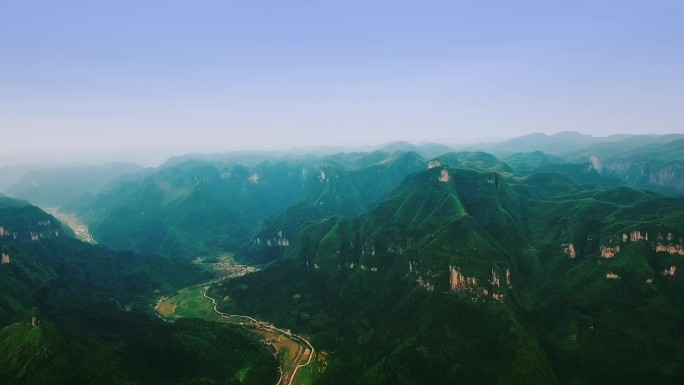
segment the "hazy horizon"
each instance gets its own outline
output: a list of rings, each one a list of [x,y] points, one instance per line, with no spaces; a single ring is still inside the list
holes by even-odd
[[[209,146],[201,148],[182,147],[170,148],[155,147],[151,145],[136,147],[76,148],[57,148],[39,153],[8,155],[7,152],[0,154],[0,167],[28,166],[32,165],[41,166],[85,166],[119,162],[134,163],[147,167],[157,167],[171,158],[179,156],[219,154],[224,153],[256,153],[261,152],[279,154],[330,154],[338,152],[365,151],[371,151],[402,142],[417,146],[428,144],[436,144],[450,147],[455,150],[476,148],[480,145],[488,145],[533,134],[554,135],[568,132],[592,136],[596,138],[604,138],[616,135],[643,135],[650,136],[675,135],[680,134],[675,132],[658,134],[653,133],[633,134],[613,134],[602,136],[588,134],[575,131],[560,131],[549,134],[536,132],[525,133],[519,136],[509,137],[485,137],[471,141],[449,142],[409,141],[399,139],[376,143],[371,143],[354,145],[350,144],[313,144],[309,146],[285,147],[247,147],[241,148],[213,147]]]
[[[353,151],[374,149],[401,142],[407,142],[413,145],[432,144],[440,144],[453,147],[475,145],[479,143],[486,143],[509,139],[492,137],[476,140],[448,143],[424,141],[389,140],[375,143],[357,144],[345,144],[325,143],[295,146],[266,146],[258,147],[258,143],[252,147],[248,145],[243,147],[224,147],[213,145],[198,147],[157,147],[153,145],[147,145],[136,147],[55,148],[36,153],[25,154],[0,154],[0,167],[28,164],[46,164],[67,165],[80,163],[85,164],[98,164],[112,162],[130,162],[148,166],[155,167],[172,157],[195,154],[213,154],[237,152],[307,153],[324,153],[340,151]]]
[[[134,162],[151,164],[171,155],[248,150],[282,150],[323,146],[374,146],[396,141],[468,144],[512,138],[534,132],[576,131],[597,136],[616,134],[661,134],[682,132],[684,101],[682,97],[684,53],[680,48],[684,33],[678,22],[684,6],[677,1],[577,2],[557,4],[535,1],[511,2],[326,2],[296,1],[288,3],[263,1],[245,3],[210,1],[194,4],[179,2],[134,2],[129,0],[107,4],[73,1],[3,2],[0,11],[5,17],[0,29],[0,47],[8,60],[0,61],[0,131],[3,143],[0,165],[84,158],[106,162],[127,153]]]

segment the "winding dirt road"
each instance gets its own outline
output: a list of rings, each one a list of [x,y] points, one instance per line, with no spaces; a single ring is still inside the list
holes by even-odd
[[[248,316],[227,314],[222,312],[217,309],[218,304],[217,300],[207,295],[208,289],[203,292],[204,297],[212,301],[213,306],[213,310],[223,318],[230,320],[237,318],[246,321],[257,329],[273,333],[280,333],[280,338],[284,337],[289,339],[296,343],[299,347],[298,353],[294,361],[295,365],[290,370],[283,372],[281,367],[281,375],[280,379],[276,385],[292,385],[297,372],[301,368],[311,364],[315,353],[315,349],[308,340],[298,335],[292,333],[288,330],[284,330],[266,322],[258,320]],[[304,357],[308,355],[306,363],[298,364]],[[244,326],[244,321],[239,323]]]
[[[162,303],[181,292],[196,288],[203,287],[202,296],[213,303],[212,309],[216,313],[226,322],[242,326],[250,326],[257,330],[273,337],[272,341],[279,340],[284,337],[297,346],[297,354],[290,367],[286,369],[286,365],[287,357],[280,358],[276,352],[276,357],[281,359],[280,372],[280,378],[276,385],[293,385],[297,372],[302,368],[312,363],[314,359],[316,351],[309,341],[303,337],[292,333],[288,330],[281,329],[269,323],[248,316],[227,314],[218,310],[218,301],[207,295],[208,289],[210,285],[220,280],[213,280],[202,284],[193,285],[178,291],[171,295],[162,297],[157,302],[155,308],[155,312],[157,316],[166,322],[170,322],[163,314],[159,312],[159,308]],[[271,343],[276,349],[277,353],[279,350],[276,342]],[[264,342],[269,343],[267,336]],[[307,362],[302,363],[303,359]]]

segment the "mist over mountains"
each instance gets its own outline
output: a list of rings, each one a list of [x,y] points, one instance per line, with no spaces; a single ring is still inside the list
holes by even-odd
[[[40,383],[224,383],[275,384],[279,375],[275,356],[245,327],[190,316],[171,324],[158,320],[153,303],[183,288],[204,284],[218,311],[258,318],[307,337],[321,360],[302,384],[442,384],[446,383],[553,384],[679,384],[684,376],[684,277],[684,135],[617,135],[599,138],[568,131],[553,135],[533,134],[500,142],[468,146],[398,142],[367,149],[282,152],[247,151],[174,156],[156,168],[127,163],[50,167],[0,167],[5,184],[0,197],[0,347],[0,382],[11,384]],[[258,272],[220,281],[220,274],[200,262],[227,255],[235,262],[260,268]],[[85,233],[92,236],[90,244],[77,239]]]

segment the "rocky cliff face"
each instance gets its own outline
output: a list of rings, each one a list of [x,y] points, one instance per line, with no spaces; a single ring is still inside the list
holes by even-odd
[[[428,164],[428,169],[436,168],[437,167],[441,167],[442,165],[442,163],[438,160],[430,160]]]
[[[620,255],[621,252],[629,248],[629,244],[635,242],[642,242],[657,253],[666,253],[672,255],[677,255],[684,256],[684,246],[681,239],[669,232],[665,234],[661,233],[657,233],[654,241],[653,236],[649,241],[649,232],[640,230],[637,230],[621,234],[621,243],[611,242],[600,246],[600,254],[602,259],[612,259],[616,258],[620,260],[625,257]],[[677,275],[678,265],[669,265],[658,272],[662,276],[669,277]],[[606,275],[606,279],[614,280],[623,278],[617,272],[609,271]],[[643,279],[645,284],[653,284],[653,276],[647,276]],[[670,263],[669,260],[665,260],[658,259],[665,263]],[[651,274],[655,273],[652,270]]]
[[[610,174],[618,177],[633,186],[668,193],[680,193],[684,192],[684,160],[676,160],[668,162],[663,162],[647,160],[613,160],[605,161],[598,158],[590,158],[591,163],[597,171],[603,174]]]
[[[617,254],[620,252],[620,246],[619,244],[617,245],[601,245],[600,249],[602,258],[613,258]]]
[[[448,183],[450,181],[450,177],[449,173],[446,169],[442,169],[440,173],[439,181],[444,183]]]
[[[36,222],[28,224],[29,225],[15,228],[11,228],[8,226],[0,226],[0,237],[7,237],[16,240],[25,240],[38,241],[42,239],[50,239],[63,235],[61,225],[50,220],[41,220]]]
[[[657,242],[655,245],[655,250],[658,252],[665,252],[669,254],[678,254],[684,256],[684,247],[681,243],[673,244],[671,243],[669,244],[661,242]]]
[[[471,298],[473,301],[491,299],[502,303],[505,297],[504,288],[512,288],[510,270],[506,269],[503,275],[504,281],[502,283],[502,277],[493,267],[491,270],[491,278],[487,280],[478,279],[477,277],[467,276],[460,272],[457,267],[449,265],[449,278],[451,291]]]
[[[672,232],[668,232],[666,235],[658,234],[654,243],[655,249],[658,252],[664,252],[669,254],[673,254],[684,255],[684,243],[682,238],[678,238],[674,236]]]
[[[569,256],[569,258],[574,259],[576,258],[576,253],[575,248],[573,243],[564,243],[560,245],[563,253]]]
[[[655,239],[649,239],[649,234],[647,231],[635,230],[621,235],[621,242],[611,242],[600,245],[600,253],[602,258],[608,259],[616,257],[622,251],[622,245],[639,241],[647,241],[656,252],[667,253],[673,255],[675,254],[684,256],[684,243],[682,239],[676,236],[671,232],[665,234],[661,233],[656,234]],[[564,245],[563,248],[564,252],[568,253],[568,247]]]
[[[589,159],[591,165],[597,172],[601,173],[603,170],[603,160],[600,156],[596,155],[591,155],[590,154]]]
[[[253,242],[256,245],[264,245],[268,247],[272,247],[277,246],[285,247],[289,246],[289,239],[284,236],[282,230],[279,230],[275,237],[263,239],[260,237],[256,237]]]

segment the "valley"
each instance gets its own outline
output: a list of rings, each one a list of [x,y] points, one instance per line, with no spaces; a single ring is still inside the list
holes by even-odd
[[[76,238],[84,242],[92,244],[97,244],[97,243],[90,232],[88,227],[76,214],[64,212],[60,211],[58,208],[52,208],[42,207],[46,212],[52,215],[66,225],[73,231]]]
[[[171,295],[160,298],[155,305],[155,312],[165,321],[175,321],[181,318],[200,318],[208,321],[223,322],[241,327],[258,336],[269,349],[273,350],[275,356],[280,362],[280,377],[277,385],[309,385],[314,383],[315,374],[326,364],[320,358],[312,345],[304,337],[294,334],[290,331],[281,329],[267,322],[261,321],[251,317],[224,313],[217,309],[218,301],[206,294],[210,285],[217,282],[207,282],[207,283],[182,289]],[[249,368],[240,371],[241,377],[245,375]],[[221,301],[230,300],[225,298]]]

